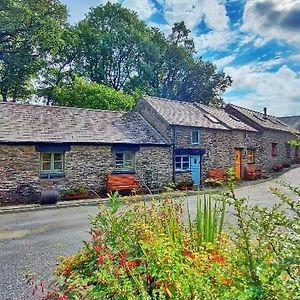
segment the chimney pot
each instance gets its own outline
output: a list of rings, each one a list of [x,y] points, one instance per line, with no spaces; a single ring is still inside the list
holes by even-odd
[[[267,107],[264,107],[263,111],[264,109],[264,118],[267,118]]]

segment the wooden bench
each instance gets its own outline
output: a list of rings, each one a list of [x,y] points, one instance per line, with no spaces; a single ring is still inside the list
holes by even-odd
[[[107,183],[107,187],[108,193],[112,193],[114,191],[128,191],[132,192],[134,190],[138,191],[140,190],[140,186],[138,181],[135,175],[131,174],[110,174],[112,175],[108,175]]]
[[[210,185],[217,185],[222,184],[222,182],[226,181],[228,178],[225,170],[221,168],[211,168],[213,169],[208,169],[207,177],[206,182],[207,183]]]
[[[258,166],[252,165],[247,165],[245,168],[245,178],[246,180],[250,180],[261,179],[262,177],[262,169],[257,167]]]

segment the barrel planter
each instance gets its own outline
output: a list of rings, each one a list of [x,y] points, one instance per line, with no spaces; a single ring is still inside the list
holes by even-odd
[[[40,204],[43,205],[56,204],[58,200],[59,196],[59,194],[57,190],[51,189],[52,190],[47,190],[41,191]]]

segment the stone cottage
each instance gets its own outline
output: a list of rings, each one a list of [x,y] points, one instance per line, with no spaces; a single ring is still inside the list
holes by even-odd
[[[278,118],[267,114],[267,110],[265,107],[263,113],[244,108],[236,105],[229,104],[225,107],[225,111],[229,113],[242,121],[256,129],[261,137],[258,147],[253,149],[254,162],[265,170],[269,170],[275,167],[279,164],[290,164],[296,161],[299,161],[299,151],[298,147],[293,147],[287,142],[298,137],[299,132],[282,121]]]
[[[0,202],[15,201],[36,201],[36,196],[49,179],[59,190],[80,185],[85,185],[98,192],[105,191],[107,175],[112,172],[121,173],[135,173],[142,183],[156,176],[157,182],[162,186],[172,180],[172,156],[171,149],[164,137],[145,120],[142,116],[135,112],[118,112],[62,107],[41,106],[25,104],[7,103],[1,102],[0,107],[0,173],[1,177],[0,190]]]
[[[235,151],[243,149],[252,149],[259,146],[260,142],[260,135],[257,134],[257,130],[231,115],[223,109],[218,109],[195,103],[170,100],[152,97],[144,97],[138,103],[136,109],[154,128],[158,130],[167,141],[172,145],[173,159],[173,180],[177,183],[191,180],[197,185],[201,184],[201,179],[206,175],[208,168],[227,168],[235,165]],[[235,172],[238,178],[242,178],[242,165],[240,164],[239,172]],[[242,159],[247,160],[247,157],[241,155]]]
[[[237,113],[238,106],[227,105],[224,110],[196,103],[177,101],[153,97],[143,97],[138,103],[136,109],[172,146],[173,160],[173,181],[177,183],[184,181],[192,181],[197,185],[201,184],[201,179],[205,177],[209,168],[227,168],[233,165],[237,178],[243,178],[246,166],[254,164],[266,170],[270,169],[277,163],[291,163],[294,159],[291,148],[287,143],[294,135],[289,126],[268,115],[263,127],[255,122],[251,122],[241,113]],[[260,113],[247,110],[251,114],[263,118]]]

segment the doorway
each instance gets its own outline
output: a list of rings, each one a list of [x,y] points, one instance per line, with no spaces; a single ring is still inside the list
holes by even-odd
[[[235,149],[235,175],[236,179],[241,179],[242,163],[242,150],[240,149]]]
[[[192,173],[192,178],[194,185],[200,186],[201,176],[201,162],[200,155],[191,155],[190,158],[190,165]]]

